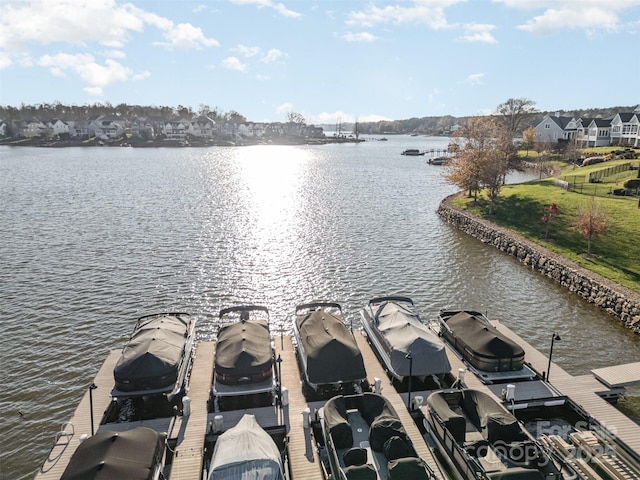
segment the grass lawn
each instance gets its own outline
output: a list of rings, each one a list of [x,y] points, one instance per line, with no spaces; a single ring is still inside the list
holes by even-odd
[[[488,200],[481,195],[477,203],[463,195],[456,198],[454,202],[456,206],[510,229],[539,244],[604,277],[640,293],[640,199],[636,197],[604,195],[598,199],[607,214],[607,230],[603,236],[591,238],[591,257],[587,257],[587,239],[571,228],[579,207],[589,203],[592,196],[566,191],[556,186],[551,178],[514,185],[507,185],[503,187],[494,207],[493,214],[488,216]],[[548,239],[545,240],[544,208],[555,202],[558,207],[558,215],[549,226]],[[602,167],[602,163],[592,168]]]

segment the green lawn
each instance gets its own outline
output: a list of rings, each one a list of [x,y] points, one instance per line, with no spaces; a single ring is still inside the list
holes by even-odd
[[[503,187],[494,207],[494,212],[489,218],[487,197],[480,196],[477,204],[464,195],[455,199],[455,205],[510,229],[590,270],[640,293],[640,213],[638,197],[604,195],[598,199],[607,213],[608,225],[605,235],[592,239],[591,251],[592,257],[586,258],[587,240],[571,228],[578,208],[591,200],[591,196],[566,191],[554,185],[554,180],[550,178],[514,185],[507,185]],[[544,208],[553,203],[557,203],[559,214],[550,225],[548,240],[545,240]],[[602,167],[602,163],[592,168]]]

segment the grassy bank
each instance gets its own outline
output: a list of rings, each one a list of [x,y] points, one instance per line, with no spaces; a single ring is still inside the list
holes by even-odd
[[[608,193],[604,183],[596,194],[607,216],[607,230],[603,236],[591,238],[591,256],[587,256],[587,239],[572,228],[579,208],[586,206],[591,200],[591,195],[567,191],[555,186],[553,177],[521,184],[504,186],[494,208],[494,213],[488,217],[488,200],[481,195],[477,202],[461,194],[454,201],[455,205],[510,229],[589,270],[640,293],[640,211],[638,198],[629,196],[615,196]],[[542,219],[545,207],[553,203],[558,206],[558,214],[549,225],[548,236],[545,240],[546,226]],[[590,170],[604,167],[595,165],[582,169],[580,173],[588,174]],[[623,180],[616,178],[616,184],[620,184]],[[636,171],[628,175],[638,175]]]

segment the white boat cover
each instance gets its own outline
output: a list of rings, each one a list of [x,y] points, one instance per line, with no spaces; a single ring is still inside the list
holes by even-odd
[[[392,302],[384,302],[378,309],[375,316],[377,327],[382,333],[388,345],[391,364],[394,371],[401,376],[425,376],[449,372],[451,368],[444,345],[437,335],[421,322],[417,315],[409,306]],[[406,356],[411,352],[412,365]]]
[[[269,435],[257,422],[254,415],[245,414],[236,426],[221,434],[215,445],[210,468],[209,480],[280,480],[284,478],[282,462],[280,452],[274,441]]]

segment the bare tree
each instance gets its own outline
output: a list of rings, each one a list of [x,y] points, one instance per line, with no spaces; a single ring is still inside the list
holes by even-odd
[[[498,123],[508,130],[512,137],[516,137],[520,131],[523,120],[529,115],[538,111],[535,107],[535,102],[529,99],[523,98],[517,99],[511,98],[496,107],[496,114],[498,119]]]
[[[580,206],[576,215],[573,226],[575,230],[587,239],[587,255],[591,255],[591,241],[593,237],[601,236],[605,233],[607,225],[607,215],[603,207],[597,200],[595,196],[592,196],[590,201],[585,205]]]
[[[306,120],[304,116],[302,114],[294,112],[288,112],[287,115],[287,120],[288,122],[297,124],[304,125],[306,124]]]

